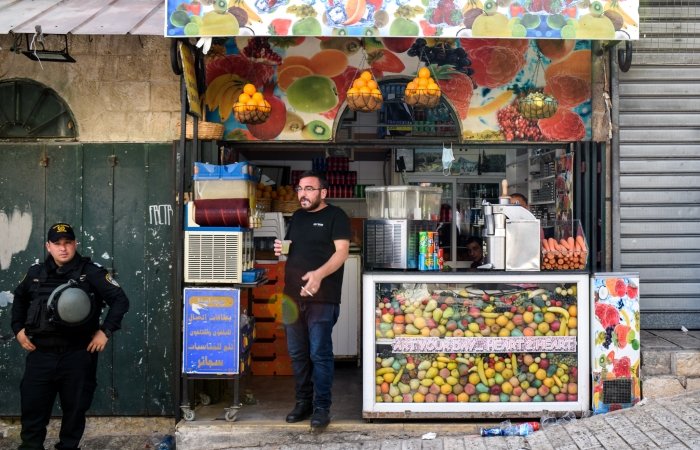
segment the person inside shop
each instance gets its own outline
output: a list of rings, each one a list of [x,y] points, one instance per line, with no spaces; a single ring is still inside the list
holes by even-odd
[[[510,203],[513,204],[519,203],[519,205],[528,210],[530,210],[527,199],[524,195],[517,193],[512,193],[514,194],[510,194]]]
[[[476,271],[483,263],[483,242],[481,238],[476,236],[470,236],[466,242],[467,252],[468,256],[472,263],[468,270],[471,271]]]
[[[292,216],[285,240],[291,241],[286,261],[284,295],[282,314],[295,381],[296,405],[286,418],[287,423],[299,422],[311,417],[311,428],[324,428],[330,423],[331,391],[334,372],[334,360],[332,338],[332,330],[338,318],[343,278],[343,265],[348,257],[351,232],[349,217],[342,209],[325,203],[328,183],[323,172],[307,171],[302,173],[296,190],[301,206]],[[278,257],[282,252],[282,241],[275,239],[274,250]]]
[[[14,292],[11,327],[20,345],[27,351],[24,375],[20,386],[21,402],[21,444],[18,450],[43,450],[48,425],[55,399],[58,393],[63,414],[57,449],[78,449],[85,427],[85,414],[90,407],[97,384],[96,375],[99,352],[103,351],[113,333],[120,329],[122,320],[129,308],[129,300],[119,285],[102,266],[77,252],[77,241],[72,227],[66,223],[57,223],[49,228],[46,248],[49,253],[44,262],[32,265]],[[104,322],[99,323],[103,302],[110,306]]]

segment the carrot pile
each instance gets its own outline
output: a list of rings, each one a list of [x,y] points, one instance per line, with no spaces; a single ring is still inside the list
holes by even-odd
[[[543,254],[543,269],[560,270],[585,269],[588,252],[583,236],[577,236],[576,238],[570,237],[567,239],[562,239],[558,242],[552,238],[542,240]]]

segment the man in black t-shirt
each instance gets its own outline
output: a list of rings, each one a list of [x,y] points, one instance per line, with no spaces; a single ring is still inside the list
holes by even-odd
[[[300,422],[311,416],[311,428],[325,428],[330,422],[331,390],[334,371],[334,361],[331,331],[338,318],[343,276],[343,265],[348,256],[351,232],[349,218],[342,209],[325,203],[328,183],[323,173],[307,170],[301,176],[296,190],[302,207],[293,214],[285,240],[291,241],[285,271],[285,284],[283,305],[283,317],[289,353],[295,378],[296,407],[285,419],[290,423]],[[281,255],[282,245],[280,240],[275,240],[275,255]]]

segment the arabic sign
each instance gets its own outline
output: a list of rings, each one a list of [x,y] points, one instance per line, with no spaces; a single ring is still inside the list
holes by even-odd
[[[187,93],[189,112],[201,119],[202,115],[200,100],[197,84],[195,66],[195,61],[194,56],[188,46],[183,44],[182,42],[179,42],[179,50],[180,50]]]
[[[577,351],[577,336],[528,336],[522,337],[446,338],[415,337],[396,337],[393,343],[392,352],[397,353],[490,353],[535,352],[556,352],[573,353]]]
[[[235,289],[198,288],[185,288],[184,293],[184,325],[183,348],[183,373],[218,374],[235,374],[239,372],[239,352],[240,348],[239,335],[240,291]]]
[[[513,2],[504,2],[491,0],[193,0],[166,0],[165,36],[231,36],[244,35],[267,36],[322,36],[469,37],[634,40],[639,39],[639,0],[616,1],[558,0],[521,0]]]

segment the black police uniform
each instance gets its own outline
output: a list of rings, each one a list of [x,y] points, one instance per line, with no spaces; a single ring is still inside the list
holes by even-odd
[[[101,329],[109,336],[121,328],[121,321],[129,306],[129,301],[120,286],[102,266],[77,253],[70,262],[58,267],[50,254],[43,264],[36,264],[31,267],[14,293],[11,327],[16,336],[23,328],[37,350],[27,353],[25,370],[21,385],[21,433],[22,443],[18,450],[42,449],[55,397],[59,395],[63,415],[59,442],[56,449],[77,449],[85,428],[85,414],[90,407],[97,384],[96,379],[98,352],[88,352],[87,348],[96,330]],[[88,294],[92,303],[91,315],[76,326],[63,326],[51,321],[47,308],[47,302],[53,290],[72,279],[78,282],[77,286]],[[103,324],[98,323],[104,300],[110,308]]]

